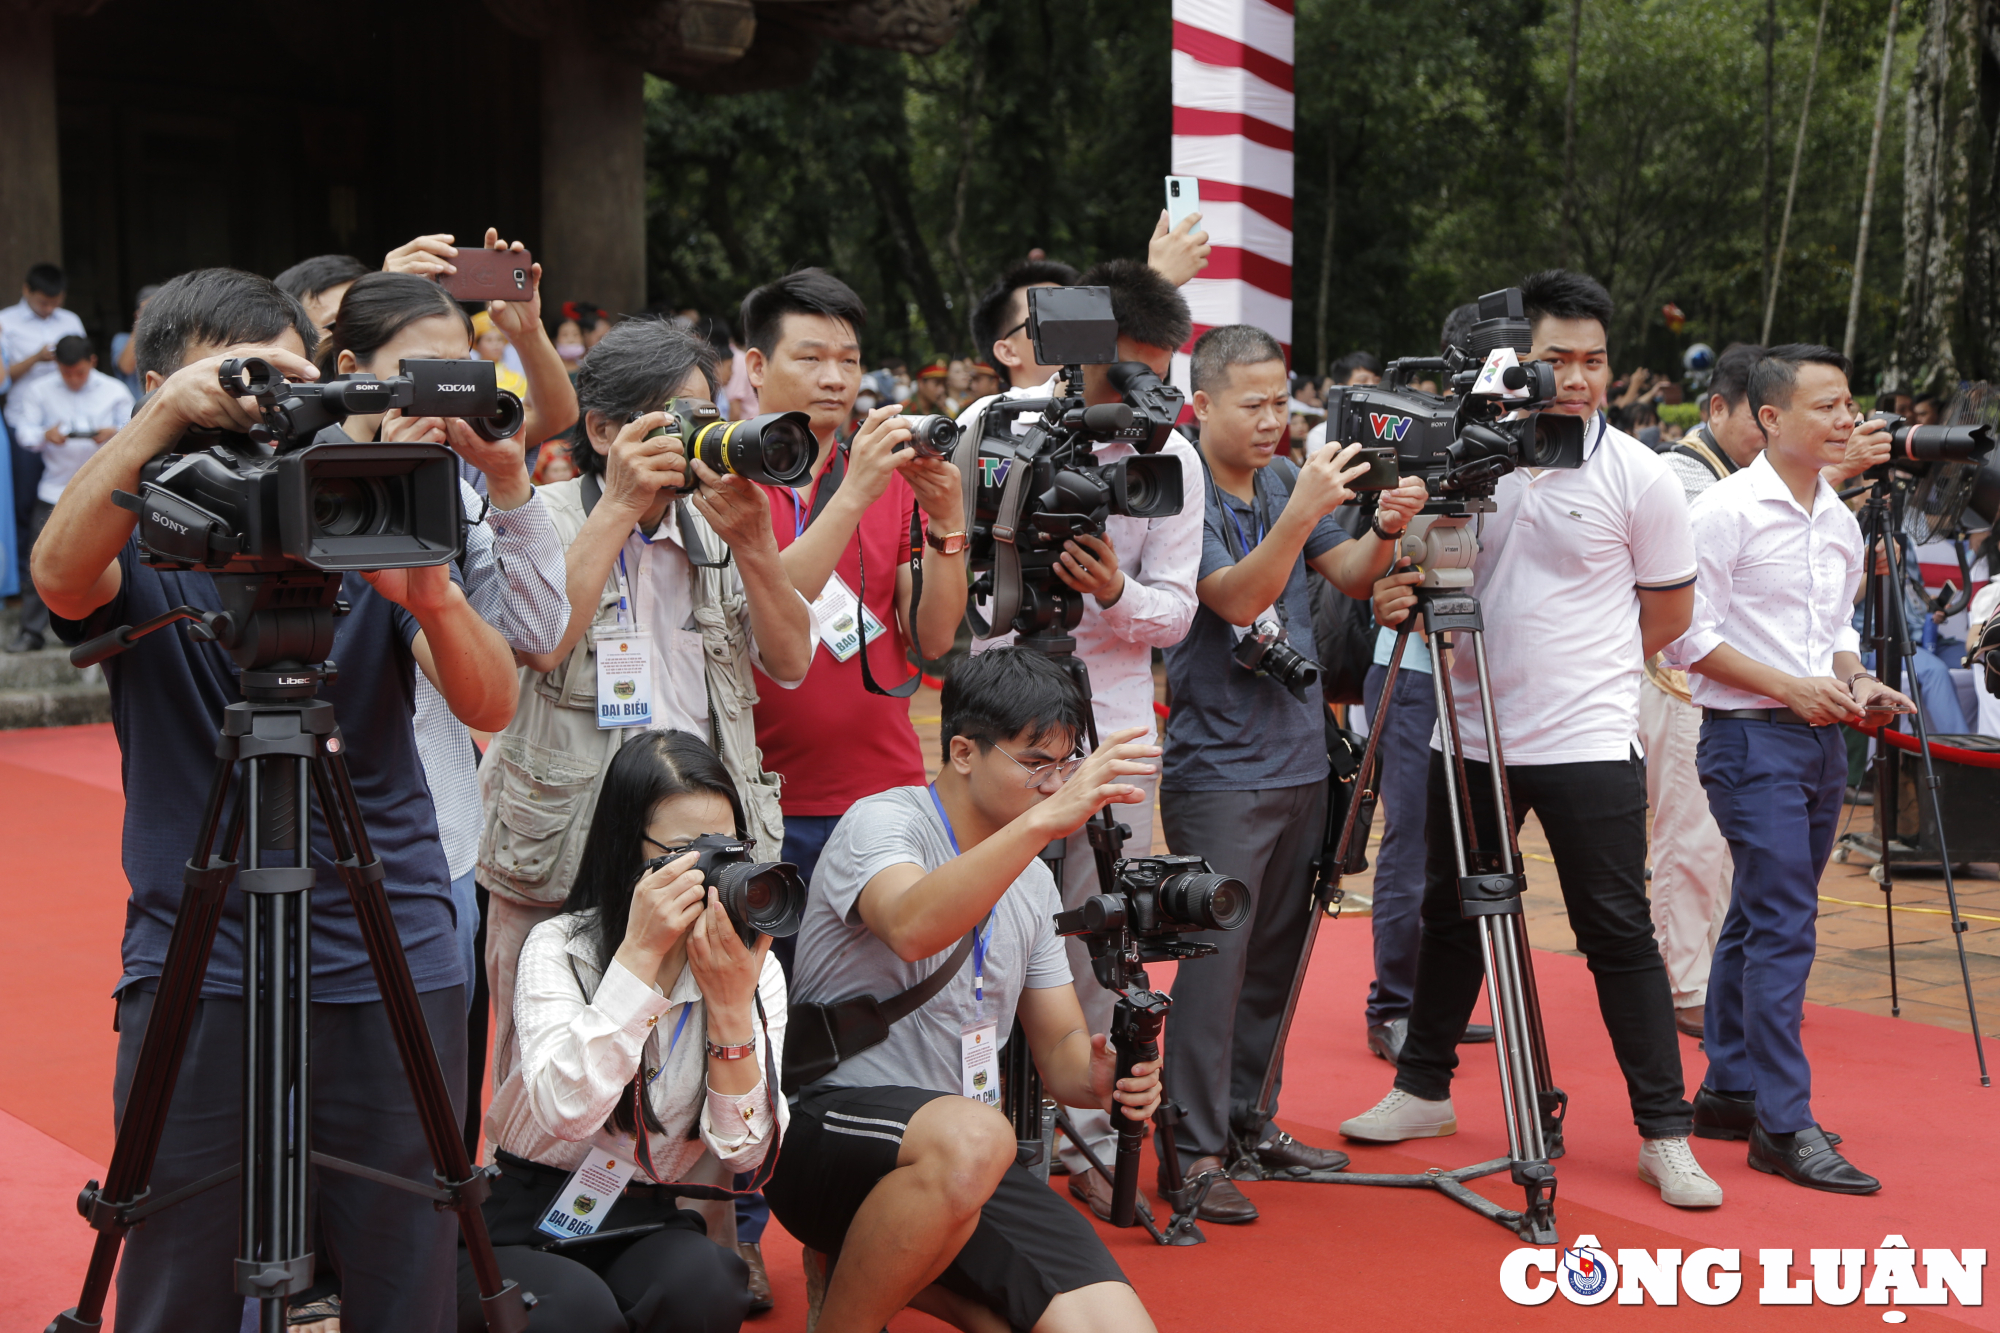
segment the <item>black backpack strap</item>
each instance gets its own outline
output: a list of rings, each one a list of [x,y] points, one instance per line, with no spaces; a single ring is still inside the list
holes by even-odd
[[[958,944],[942,966],[918,984],[880,1003],[878,1007],[884,1020],[891,1024],[914,1012],[935,997],[959,970],[972,951],[978,927],[976,925]]]

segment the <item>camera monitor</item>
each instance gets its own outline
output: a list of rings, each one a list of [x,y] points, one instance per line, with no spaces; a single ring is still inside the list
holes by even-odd
[[[1030,287],[1028,328],[1038,362],[1043,366],[1106,365],[1119,361],[1117,346],[1117,324],[1107,287]]]

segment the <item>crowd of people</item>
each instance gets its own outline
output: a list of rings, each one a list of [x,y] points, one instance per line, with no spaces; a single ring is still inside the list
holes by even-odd
[[[1409,641],[1391,691],[1388,658],[1422,575],[1395,551],[1427,488],[1408,475],[1355,524],[1356,445],[1295,427],[1323,399],[1265,330],[1231,324],[1192,339],[1189,421],[1161,452],[1180,461],[1184,506],[1068,541],[1054,574],[1079,596],[1098,747],[1066,670],[1000,632],[953,653],[968,619],[968,490],[953,464],[907,448],[913,415],[945,414],[977,433],[993,403],[1049,391],[1028,327],[1030,290],[1079,284],[1109,290],[1119,357],[1165,375],[1193,329],[1179,286],[1201,269],[1206,236],[1161,220],[1146,255],[1077,269],[1037,255],[1000,274],[971,315],[981,357],[864,372],[865,304],[832,272],[800,268],[748,292],[733,322],[689,312],[616,318],[580,300],[545,309],[538,264],[529,298],[468,311],[433,280],[459,256],[452,236],[420,236],[372,268],[345,256],[311,257],[272,279],[210,268],[150,288],[109,375],[61,304],[61,272],[38,264],[21,307],[2,313],[13,437],[37,456],[21,638],[75,643],[178,606],[221,607],[208,573],[147,565],[119,493],[191,429],[245,430],[255,411],[217,381],[225,357],[258,354],[297,381],[393,372],[404,358],[492,360],[528,407],[520,435],[490,442],[453,417],[349,417],[348,439],[444,443],[461,459],[464,548],[450,565],[346,575],[327,686],[429,1033],[493,1186],[483,1207],[502,1273],[536,1295],[535,1328],[729,1329],[772,1301],[759,1240],[772,1213],[818,1257],[821,1333],[872,1333],[908,1305],[967,1328],[1151,1330],[1148,1312],[1091,1225],[1025,1168],[986,1071],[1013,1033],[1077,1128],[1052,1167],[1104,1219],[1116,1118],[1149,1119],[1164,1094],[1183,1109],[1168,1132],[1190,1176],[1248,1154],[1273,1173],[1340,1171],[1348,1155],[1283,1133],[1258,1094],[1277,1039],[1329,797],[1325,705],[1238,663],[1237,639],[1265,623],[1311,656],[1314,580],[1374,608],[1366,716],[1385,733],[1366,1042],[1395,1069],[1393,1090],[1340,1128],[1365,1143],[1453,1133],[1450,1083],[1483,975],[1476,934],[1459,913],[1430,673],[1446,672],[1471,760],[1486,757],[1472,662]],[[1748,1140],[1751,1164],[1813,1189],[1878,1189],[1816,1124],[1799,1028],[1817,882],[1849,775],[1840,729],[1910,702],[1871,675],[1850,621],[1864,560],[1858,526],[1833,489],[1886,458],[1885,432],[1859,422],[1840,355],[1811,345],[1729,349],[1701,401],[1702,426],[1660,454],[1612,419],[1611,298],[1588,276],[1554,269],[1521,281],[1534,347],[1586,434],[1583,465],[1503,477],[1475,565],[1516,817],[1539,816],[1630,1099],[1641,1175],[1679,1208],[1721,1204],[1691,1138]],[[163,631],[105,663],[125,771],[150,775],[124,813],[129,883],[113,1108],[123,1113],[177,908],[220,713],[240,692],[221,645]],[[1250,920],[1179,978],[1164,1057],[1116,1078],[1106,992],[1052,918],[1098,889],[1083,825],[1108,806],[1149,849],[1156,803],[1166,843],[1247,886]],[[480,1300],[450,1215],[368,1177],[320,1172],[312,1217],[319,1271],[294,1307],[352,1329],[478,1328]],[[429,1159],[346,889],[323,867],[312,898],[314,1146],[400,1177],[429,1180]],[[233,897],[221,925],[150,1186],[164,1195],[236,1160],[244,924]],[[234,1328],[235,1191],[209,1190],[129,1236],[118,1283],[122,1328]],[[692,460],[661,409],[689,397],[729,414],[804,413],[819,451],[799,486],[766,485]],[[810,887],[800,930],[779,940],[740,931],[696,861],[713,836],[794,866]],[[925,755],[908,712],[919,662],[946,660],[938,754]],[[1255,1223],[1255,1201],[1224,1175],[1199,1205],[1204,1221]],[[604,1212],[584,1220],[565,1203],[601,1158],[614,1178]],[[1707,1034],[1708,1075],[1689,1104],[1676,1029]],[[614,656],[646,707],[606,720],[599,706]],[[1364,352],[1335,364],[1334,383],[1373,383],[1383,364]],[[675,1184],[726,1185],[734,1203],[689,1210]],[[1106,366],[1083,367],[1086,404],[1119,400]],[[1597,1136],[1617,1117],[1578,1106],[1561,1132]],[[1154,650],[1164,653],[1169,717],[1155,736]],[[1484,766],[1468,766],[1473,810],[1492,821]],[[864,999],[880,1025],[857,1040],[843,1017]],[[1442,340],[1465,347],[1465,307]]]

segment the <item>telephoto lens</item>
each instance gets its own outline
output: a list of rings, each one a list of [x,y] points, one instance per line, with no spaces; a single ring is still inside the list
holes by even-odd
[[[720,475],[739,475],[767,485],[800,486],[810,478],[819,447],[806,412],[771,413],[740,421],[724,421],[712,401],[676,398],[664,408],[668,422],[645,437],[676,436],[682,439],[688,460],[698,459]],[[699,484],[690,468],[682,493],[693,492]]]
[[[1888,423],[1890,429],[1891,461],[1902,465],[1966,461],[1982,456],[1993,447],[1991,429],[1984,424],[1950,426],[1913,424],[1894,414],[1878,412],[1871,419]]]
[[[1239,879],[1219,874],[1187,872],[1173,875],[1161,883],[1158,892],[1158,908],[1163,917],[1197,929],[1210,930],[1234,930],[1245,924],[1251,912],[1247,888]]]
[[[919,456],[934,459],[946,459],[959,440],[960,426],[949,417],[935,414],[900,418],[901,423],[912,432],[906,447]]]

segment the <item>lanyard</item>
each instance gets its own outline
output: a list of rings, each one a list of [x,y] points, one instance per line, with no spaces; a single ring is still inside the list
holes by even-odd
[[[618,573],[619,603],[618,613],[620,624],[636,623],[631,607],[626,558],[625,553],[621,550],[618,557],[617,569]]]
[[[974,931],[973,948],[975,976],[975,1003],[983,1005],[983,965],[985,953],[992,937],[994,926],[994,913],[989,913],[983,935],[978,931]],[[952,823],[942,803],[934,783],[928,786],[929,794],[941,821],[955,857],[961,854]]]
[[[649,1087],[666,1068],[681,1036],[693,1004],[683,1004],[670,1039],[668,1051],[660,1065],[646,1081]]]
[[[1251,542],[1242,525],[1233,506],[1229,504],[1227,498],[1222,499],[1221,506],[1230,519],[1242,546],[1242,559],[1246,559],[1256,545],[1260,545],[1266,534],[1266,528],[1258,502],[1262,496],[1257,484],[1257,474],[1253,473],[1253,492],[1251,510],[1257,537],[1256,543]]]

